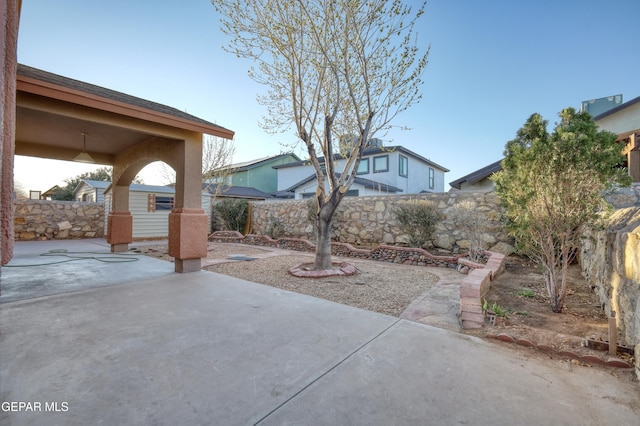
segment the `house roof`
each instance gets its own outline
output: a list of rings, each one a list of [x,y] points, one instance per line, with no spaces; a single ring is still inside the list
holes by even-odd
[[[243,171],[258,167],[267,163],[274,161],[290,156],[294,157],[296,162],[301,161],[299,157],[293,153],[284,153],[273,156],[263,157],[258,159],[232,164],[228,167],[235,172]]]
[[[272,198],[281,199],[290,199],[295,198],[295,194],[291,191],[287,190],[280,190],[282,191],[277,191],[269,194]]]
[[[86,180],[82,180],[81,183],[86,183],[86,184],[95,188],[101,189],[105,189],[112,184],[111,183],[110,181]]]
[[[462,177],[449,183],[450,186],[457,189],[461,189],[461,185],[464,183],[473,184],[478,182],[490,176],[494,173],[503,169],[501,164],[502,160],[499,160],[491,164]]]
[[[47,190],[42,193],[41,194],[42,197],[47,196],[51,196],[55,195],[56,192],[60,190],[60,188],[58,185],[54,185],[54,186]]]
[[[605,112],[594,117],[593,118],[594,122],[604,118],[623,110],[640,102],[640,96],[617,106]]]
[[[104,181],[92,180],[84,179],[86,180],[81,180],[78,184],[74,189],[74,193],[76,193],[80,188],[83,184],[85,184],[92,187],[96,189],[101,189],[105,190],[107,188],[111,185],[111,181]]]
[[[221,185],[219,196],[224,197],[240,198],[261,199],[271,198],[272,197],[268,194],[253,187]],[[218,184],[205,184],[202,185],[203,191],[212,194],[216,194],[219,186]]]
[[[395,146],[381,147],[371,147],[364,150],[363,157],[382,153],[395,152],[400,152],[418,159],[428,164],[445,172],[449,172],[449,170],[426,158],[400,145]],[[275,169],[301,166],[310,164],[309,160],[302,160],[300,161],[274,166]],[[338,160],[344,158],[339,154],[334,154],[334,160]],[[324,157],[319,157],[318,159],[321,164],[324,163]]]
[[[129,191],[140,192],[167,193],[165,194],[175,194],[175,188],[170,186],[158,186],[154,185],[134,184],[129,185]],[[106,193],[110,192],[112,186],[110,182],[104,192]]]
[[[403,192],[403,190],[394,186],[378,182],[368,179],[360,177],[356,177],[354,180],[354,183],[358,184],[370,189],[376,189],[382,192],[389,192],[394,193],[399,192]],[[316,179],[316,175],[313,174],[308,177],[291,186],[291,187],[283,191],[278,191],[283,193],[291,192],[295,191],[295,189],[302,185],[303,185]],[[340,173],[336,173],[337,177],[340,177]]]

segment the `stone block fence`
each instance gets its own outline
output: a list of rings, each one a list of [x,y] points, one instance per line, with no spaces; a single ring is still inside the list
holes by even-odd
[[[14,225],[15,241],[22,241],[66,239],[101,238],[105,236],[105,218],[104,205],[97,203],[70,201],[24,200],[16,200],[15,205]]]
[[[345,197],[334,215],[332,237],[333,241],[371,247],[383,244],[394,245],[404,244],[409,237],[400,230],[394,211],[399,202],[411,200],[427,200],[432,202],[440,214],[440,221],[436,226],[433,241],[434,246],[456,252],[458,248],[465,249],[469,247],[468,237],[462,229],[456,207],[462,200],[471,201],[482,218],[481,238],[485,248],[502,252],[512,244],[512,240],[504,230],[502,221],[503,211],[499,198],[495,193],[477,192],[467,193],[457,192],[441,193],[355,197]],[[252,202],[252,233],[274,237],[299,238],[315,241],[315,229],[309,215],[310,205],[308,200],[269,200],[258,202]],[[272,229],[280,229],[281,235],[274,235]],[[273,227],[278,222],[280,227]],[[498,244],[503,247],[494,248]]]
[[[579,258],[583,272],[588,282],[595,290],[607,315],[611,317],[615,315],[619,338],[622,337],[625,344],[634,347],[636,375],[640,379],[640,207],[631,207],[616,210],[608,220],[604,229],[587,232],[584,236],[583,244]]]

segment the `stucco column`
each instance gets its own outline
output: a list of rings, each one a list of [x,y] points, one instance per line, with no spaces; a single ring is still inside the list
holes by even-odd
[[[180,273],[200,271],[201,267],[201,259],[207,256],[207,225],[208,217],[202,208],[202,134],[195,134],[179,145],[177,151],[178,161],[175,162],[176,184],[175,206],[169,216],[169,255],[175,258],[175,271]]]
[[[0,97],[0,226],[1,231],[0,238],[0,264],[4,265],[10,261],[13,255],[14,235],[14,207],[13,203],[14,193],[13,173],[15,144],[15,128],[17,53],[17,43],[20,7],[21,3],[19,0],[9,0],[0,2],[0,67],[2,71],[0,75],[0,87],[2,91]]]
[[[126,252],[128,249],[128,244],[132,242],[133,219],[129,207],[129,186],[124,186],[114,185],[112,188],[112,207],[108,217],[107,230],[107,241],[111,246],[111,252]]]

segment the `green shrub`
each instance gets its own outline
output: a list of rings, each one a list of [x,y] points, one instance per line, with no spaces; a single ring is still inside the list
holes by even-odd
[[[214,209],[226,230],[229,230],[243,232],[248,213],[248,200],[226,198],[214,204]]]
[[[520,289],[517,293],[518,296],[526,298],[531,298],[535,297],[535,293],[533,289],[527,288],[522,288],[524,289]]]
[[[436,226],[440,219],[437,209],[432,202],[425,200],[410,200],[398,202],[394,212],[402,232],[409,236],[407,243],[412,247],[424,247],[431,239]]]
[[[502,317],[506,318],[510,315],[510,310],[501,306],[496,302],[489,304],[486,299],[483,299],[482,309],[483,313],[492,312],[498,317]],[[526,315],[523,312],[522,315]]]

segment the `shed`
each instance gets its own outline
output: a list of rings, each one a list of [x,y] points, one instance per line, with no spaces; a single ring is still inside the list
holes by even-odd
[[[108,181],[86,180],[82,180],[74,190],[74,198],[76,201],[89,202],[103,203],[104,199],[104,192],[112,183]]]
[[[134,240],[167,239],[169,234],[168,225],[169,215],[174,207],[175,189],[169,186],[160,186],[137,184],[131,184],[129,188],[129,208],[133,219],[132,236]],[[204,211],[209,218],[207,232],[211,233],[211,195],[203,192],[201,204]],[[112,211],[112,188],[110,184],[104,192],[105,218]]]

